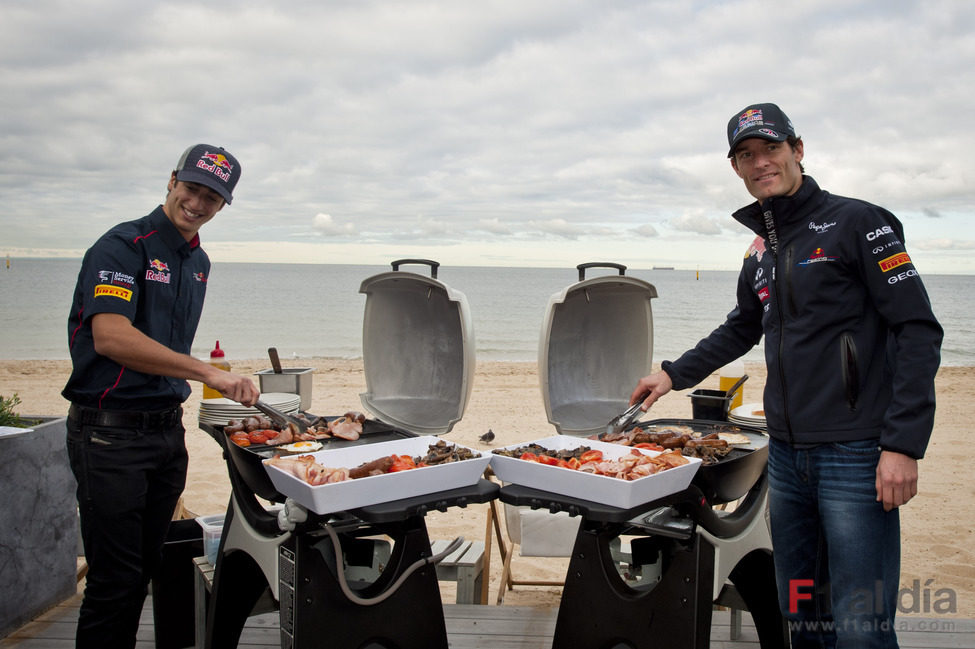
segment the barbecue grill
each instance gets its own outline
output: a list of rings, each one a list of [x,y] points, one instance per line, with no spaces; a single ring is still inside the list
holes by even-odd
[[[291,532],[281,531],[278,511],[287,498],[270,480],[262,461],[279,450],[269,447],[240,447],[229,441],[221,427],[200,423],[224,448],[232,492],[221,538],[207,618],[206,648],[236,647],[244,622],[264,594],[279,605],[282,648],[319,646],[324,639],[335,647],[447,647],[447,641],[438,582],[434,565],[413,566],[430,557],[431,550],[423,515],[428,511],[486,502],[496,497],[499,486],[483,479],[467,486],[372,504],[326,515],[311,514]],[[363,359],[367,389],[359,398],[369,415],[357,440],[322,439],[323,450],[447,433],[462,418],[472,387],[474,367],[474,338],[466,296],[436,280],[438,262],[426,260],[397,260],[390,271],[363,280],[359,291],[366,295],[363,326]],[[430,267],[430,277],[399,270],[402,264],[424,264]],[[266,509],[259,497],[277,505]],[[338,539],[340,562],[334,555]]]
[[[712,464],[702,464],[687,489],[627,509],[549,491],[540,484],[504,484],[498,497],[506,504],[580,517],[580,521],[560,603],[553,648],[602,647],[609,649],[641,649],[653,647],[708,648],[713,604],[741,597],[752,615],[763,647],[785,647],[789,643],[777,602],[767,517],[767,438],[762,431],[725,422],[688,419],[662,419],[629,426],[662,429],[679,426],[704,435],[719,431],[744,433],[751,441]],[[614,264],[580,264],[579,282],[552,296],[544,322],[539,353],[541,387],[549,420],[561,433],[590,436],[606,432],[606,422],[626,408],[626,399],[638,379],[651,371],[652,335],[650,299],[657,296],[653,286],[624,276],[625,267]],[[619,537],[631,536],[627,575],[621,574]],[[585,280],[585,269],[600,266],[619,269],[619,275]],[[715,505],[737,502],[730,513],[714,510]]]

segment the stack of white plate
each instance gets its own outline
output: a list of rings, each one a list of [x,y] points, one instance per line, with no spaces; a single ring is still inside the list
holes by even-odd
[[[763,429],[767,427],[763,404],[759,402],[755,403],[744,404],[733,409],[729,412],[728,421],[740,425]]]
[[[232,419],[241,419],[251,416],[264,416],[262,412],[255,408],[245,406],[228,398],[213,398],[201,400],[199,416],[199,423],[217,426],[225,426]],[[286,414],[293,414],[298,412],[300,405],[300,396],[292,393],[265,393],[261,395],[261,400],[276,409]]]

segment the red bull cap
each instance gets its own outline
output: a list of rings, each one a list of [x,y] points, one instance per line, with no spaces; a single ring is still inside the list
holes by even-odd
[[[217,192],[229,205],[232,201],[232,193],[240,176],[240,166],[236,158],[223,148],[205,144],[197,144],[188,148],[180,158],[175,171],[177,180],[201,184]]]
[[[744,139],[755,137],[778,142],[785,141],[790,136],[797,137],[795,130],[791,121],[777,105],[770,103],[750,105],[734,115],[729,121],[727,129],[729,148],[728,158],[733,157],[736,146]]]

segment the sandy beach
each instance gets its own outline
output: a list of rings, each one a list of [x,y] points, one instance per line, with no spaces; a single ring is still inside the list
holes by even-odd
[[[975,367],[944,367],[937,376],[938,407],[935,432],[926,457],[920,464],[919,493],[901,512],[903,542],[900,610],[923,616],[975,618],[975,548],[972,543],[975,526],[975,483],[971,479],[964,449],[970,435],[975,382]],[[444,439],[482,450],[548,436],[556,432],[546,419],[535,363],[489,362],[477,364],[473,393],[464,417]],[[219,446],[197,426],[201,388],[194,383],[194,392],[183,408],[191,464],[183,503],[196,516],[224,512],[231,490]],[[0,361],[0,396],[9,397],[16,393],[22,402],[17,411],[23,415],[64,415],[68,404],[59,394],[70,371],[70,361]],[[366,390],[361,361],[318,358],[284,366],[315,366],[311,413],[333,414],[362,409],[358,394]],[[487,504],[427,515],[430,537],[448,539],[460,534],[472,540],[484,538]],[[513,564],[518,579],[561,579],[568,559],[516,558]],[[505,595],[505,604],[557,606],[559,588],[520,586]],[[663,398],[645,418],[690,418],[692,408],[685,392],[675,392]],[[749,380],[744,386],[746,402],[759,400],[766,372],[761,364],[748,364]],[[501,561],[495,541],[491,558],[490,602],[494,603],[500,583]],[[269,367],[267,360],[233,360],[233,370],[247,374]],[[491,446],[481,443],[478,438],[490,429],[497,435]],[[715,374],[699,387],[717,388],[718,380]],[[452,601],[452,584],[444,583],[444,601]]]

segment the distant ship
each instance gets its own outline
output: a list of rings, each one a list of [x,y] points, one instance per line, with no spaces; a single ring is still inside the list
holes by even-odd
[[[654,266],[653,265],[652,270],[673,270],[676,269],[672,266]]]

